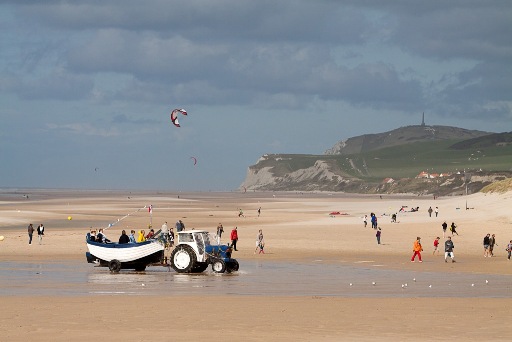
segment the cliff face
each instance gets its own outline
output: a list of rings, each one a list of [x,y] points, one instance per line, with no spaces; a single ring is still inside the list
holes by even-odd
[[[493,150],[455,150],[451,148],[453,144],[490,135],[490,133],[443,126],[410,126],[383,133],[358,136],[337,143],[322,155],[264,154],[256,164],[249,167],[246,178],[239,189],[270,191],[339,191],[364,193],[395,192],[437,193],[441,194],[454,193],[460,190],[461,182],[460,172],[449,181],[418,180],[414,177],[421,171],[428,170],[432,173],[454,173],[458,170],[474,170],[489,169],[507,171],[512,170],[512,145],[496,149],[496,145],[488,148]],[[474,180],[474,187],[481,187],[491,182],[482,182]]]

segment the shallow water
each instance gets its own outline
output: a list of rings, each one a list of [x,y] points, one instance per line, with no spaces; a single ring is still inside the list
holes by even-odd
[[[510,297],[512,293],[512,276],[438,272],[420,272],[382,269],[373,267],[324,264],[320,261],[308,263],[297,263],[250,261],[239,260],[241,265],[240,271],[230,274],[214,274],[210,270],[198,275],[178,274],[167,267],[148,267],[145,272],[136,272],[129,270],[123,270],[117,274],[111,274],[108,269],[77,261],[71,262],[39,263],[0,262],[0,296],[10,296],[35,295],[40,296],[121,295],[151,296],[156,295],[220,295],[287,296],[370,297],[485,297]]]

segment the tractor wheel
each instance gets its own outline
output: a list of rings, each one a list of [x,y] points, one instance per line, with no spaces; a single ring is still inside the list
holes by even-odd
[[[113,259],[108,264],[109,270],[113,273],[118,273],[121,269],[121,263],[119,260]]]
[[[212,264],[212,270],[216,273],[224,273],[226,270],[226,263],[221,259],[216,259]]]
[[[171,254],[171,266],[176,272],[181,273],[188,273],[192,271],[196,262],[196,257],[195,253],[191,247],[186,245],[181,246],[177,246]]]
[[[197,261],[191,272],[192,273],[201,273],[205,271],[208,267],[208,263],[197,263]]]
[[[239,264],[237,260],[235,259],[231,259],[228,263],[227,267],[227,271],[230,273],[231,272],[235,272],[239,270]]]

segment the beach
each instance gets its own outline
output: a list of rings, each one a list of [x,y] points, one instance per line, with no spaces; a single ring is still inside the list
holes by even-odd
[[[0,242],[0,258],[5,276],[0,280],[2,306],[0,328],[3,332],[2,340],[83,341],[102,337],[112,341],[193,341],[203,338],[223,338],[231,340],[317,341],[416,340],[508,340],[508,322],[511,318],[512,262],[507,260],[506,245],[512,238],[512,221],[507,213],[512,204],[512,193],[433,198],[429,196],[401,195],[361,195],[329,193],[261,192],[187,193],[55,190],[4,190],[0,195],[0,234],[6,238]],[[179,275],[162,267],[150,267],[140,274],[123,270],[117,277],[104,268],[95,268],[85,260],[85,235],[91,228],[104,228],[110,240],[117,240],[122,230],[158,228],[166,221],[171,227],[180,218],[188,229],[205,229],[213,233],[220,222],[224,227],[223,243],[227,243],[231,229],[238,227],[238,251],[233,254],[240,264],[240,273],[231,275],[212,275],[210,271],[202,277]],[[432,255],[434,238],[441,237],[441,251],[444,245],[441,223],[456,223],[458,235],[453,236],[456,263],[445,263],[443,253]],[[376,244],[375,229],[364,227],[362,216],[375,213],[382,231],[381,244]],[[484,258],[482,241],[486,233],[496,234],[495,258]],[[33,244],[28,244],[27,226],[45,224],[45,235],[40,246],[35,233]],[[410,262],[415,237],[421,237],[423,262]],[[255,254],[255,243],[259,228],[264,232],[265,254]],[[429,207],[439,207],[439,217],[427,213]],[[398,213],[397,223],[390,222],[392,213]],[[61,274],[64,280],[60,283],[51,277]],[[419,205],[419,212],[408,211]],[[238,217],[241,208],[245,217]]]

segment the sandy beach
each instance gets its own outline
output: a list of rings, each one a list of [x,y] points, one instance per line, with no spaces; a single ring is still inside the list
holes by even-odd
[[[508,322],[512,317],[512,261],[507,261],[506,244],[512,237],[512,221],[508,213],[512,204],[512,194],[475,194],[470,196],[437,198],[408,195],[399,196],[355,195],[327,193],[172,193],[105,191],[25,190],[13,191],[3,190],[0,194],[0,234],[6,238],[0,242],[0,257],[4,273],[14,276],[0,278],[2,307],[0,325],[5,341],[39,340],[44,341],[82,341],[99,338],[115,341],[194,341],[203,338],[223,338],[231,340],[317,341],[416,340],[508,340]],[[53,284],[50,292],[29,271],[21,284],[9,265],[41,265],[62,262],[105,279],[112,277],[106,269],[86,264],[84,238],[90,227],[98,228],[112,226],[105,231],[110,239],[117,240],[122,229],[147,229],[149,222],[157,229],[166,221],[171,226],[181,218],[188,228],[214,230],[220,222],[225,228],[223,243],[236,225],[240,238],[235,256],[240,263],[241,273],[224,284],[237,286],[234,291],[220,287],[195,293],[159,290],[153,294],[95,294],[87,291],[89,284],[76,284],[80,289],[69,295],[58,294],[66,288]],[[443,255],[432,255],[433,241],[439,235],[444,245],[441,224],[456,222],[458,235],[454,236],[456,263],[445,263]],[[407,294],[401,286],[410,273],[431,278],[435,288],[429,292],[412,288]],[[376,244],[375,230],[363,226],[362,216],[375,212],[382,230],[381,245]],[[29,223],[45,225],[46,234],[40,246],[36,237],[32,245],[28,244],[27,227]],[[483,258],[482,238],[488,233],[496,234],[495,258]],[[423,239],[423,263],[411,263],[412,245],[417,235]],[[254,254],[256,236],[259,229],[264,231],[266,254]],[[173,279],[173,272],[157,273],[150,268],[137,277]],[[419,207],[421,211],[398,213],[397,223],[391,223],[391,213],[397,213],[402,206]],[[261,293],[243,290],[251,287],[250,274],[257,274]],[[333,270],[344,270],[355,277],[353,287],[351,278],[335,278]],[[375,286],[363,283],[368,272],[379,277]],[[456,293],[443,283],[444,278],[459,282]],[[428,217],[427,208],[439,207],[439,217]],[[211,280],[211,275],[193,280],[199,285]],[[295,274],[288,276],[294,282],[282,282],[288,269]],[[483,279],[496,279],[497,285],[483,285]],[[152,204],[152,216],[144,207]],[[315,269],[318,284],[309,269]],[[237,216],[241,207],[246,217]],[[343,215],[328,215],[338,211]],[[271,274],[271,267],[279,269]]]

